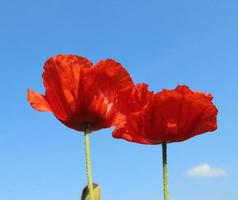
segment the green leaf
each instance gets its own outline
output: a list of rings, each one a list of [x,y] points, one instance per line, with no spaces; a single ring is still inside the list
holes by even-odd
[[[99,185],[98,185],[94,183],[93,182],[94,200],[101,200],[101,194]],[[86,186],[83,190],[81,198],[81,200],[91,200],[89,194],[88,186]]]

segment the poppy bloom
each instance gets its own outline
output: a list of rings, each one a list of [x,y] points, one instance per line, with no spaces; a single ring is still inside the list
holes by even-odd
[[[127,113],[126,117],[119,122],[113,133],[113,137],[118,138],[122,138],[131,142],[146,144],[156,144],[178,142],[186,140],[192,137],[209,131],[213,131],[217,129],[217,116],[218,110],[212,102],[212,95],[190,90],[188,86],[178,86],[173,90],[169,90],[165,89],[153,95],[152,99],[149,103],[142,98],[140,100],[148,103],[145,107],[142,107],[139,111]]]
[[[52,112],[58,120],[68,127],[79,131],[83,131],[85,125],[90,125],[90,130],[94,131],[100,129],[110,127],[117,114],[118,99],[122,98],[126,99],[128,93],[134,85],[134,84],[127,71],[117,62],[111,59],[100,61],[94,65],[86,58],[75,55],[58,55],[47,60],[44,66],[44,71],[42,76],[46,93],[43,95],[29,89],[27,98],[33,108],[38,111]]]

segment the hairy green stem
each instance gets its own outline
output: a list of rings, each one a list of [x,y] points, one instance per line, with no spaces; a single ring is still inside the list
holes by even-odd
[[[168,182],[168,176],[167,161],[167,145],[166,143],[162,143],[162,151],[163,167],[163,186],[164,196],[164,200],[169,200]]]
[[[89,125],[85,125],[84,130],[84,137],[85,149],[86,163],[86,167],[87,175],[88,185],[90,200],[94,200],[93,186],[92,175],[91,165],[90,154],[90,148],[89,135],[90,131],[89,129]]]

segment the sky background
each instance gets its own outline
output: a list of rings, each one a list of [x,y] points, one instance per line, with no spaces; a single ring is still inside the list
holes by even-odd
[[[95,63],[101,59],[112,58],[118,60],[130,73],[136,83],[145,82],[149,84],[151,90],[158,91],[164,88],[173,89],[178,84],[188,84],[192,89],[213,93],[214,101],[219,110],[218,123],[219,129],[213,133],[204,134],[181,143],[168,144],[169,182],[171,200],[238,200],[238,173],[237,144],[238,136],[236,128],[238,121],[238,94],[237,90],[238,80],[238,0],[232,0],[172,0],[168,1],[156,0],[143,1],[137,0],[109,0],[43,0],[39,1],[21,0],[0,0],[0,95],[0,196],[0,200],[80,200],[81,191],[86,184],[84,157],[83,135],[62,125],[51,113],[40,113],[33,110],[26,100],[26,92],[28,87],[40,92],[44,93],[41,75],[43,71],[43,65],[47,58],[61,53],[76,54],[86,57]],[[163,199],[162,186],[161,145],[145,146],[111,138],[112,129],[104,129],[91,135],[91,147],[93,178],[101,186],[103,200],[150,200]],[[191,174],[194,167],[200,172]]]

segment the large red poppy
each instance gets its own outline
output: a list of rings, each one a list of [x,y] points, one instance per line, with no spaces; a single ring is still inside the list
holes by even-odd
[[[118,98],[126,99],[128,93],[134,85],[133,82],[128,73],[119,63],[111,59],[100,61],[94,66],[88,59],[75,55],[58,55],[47,60],[44,66],[43,79],[45,90],[45,96],[29,89],[27,98],[32,107],[38,111],[46,111],[51,112],[64,124],[69,127],[82,132],[85,124],[90,125],[90,130],[95,130],[110,127],[112,124],[117,112]]]
[[[186,140],[192,137],[207,132],[217,130],[217,116],[218,110],[212,102],[212,95],[194,91],[192,91],[186,86],[178,86],[173,90],[169,90],[165,89],[153,95],[152,99],[148,104],[148,99],[144,100],[140,100],[147,102],[147,106],[142,107],[139,111],[129,113],[118,123],[116,128],[113,133],[113,137],[118,138],[122,138],[131,142],[146,144],[159,144],[163,142],[169,143],[170,142],[178,142]]]

